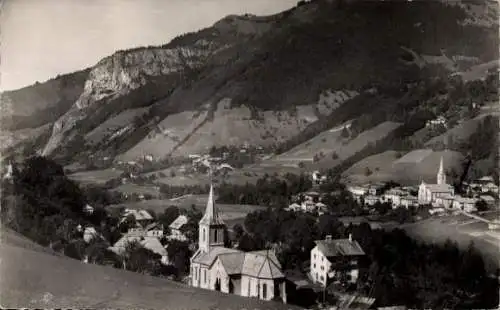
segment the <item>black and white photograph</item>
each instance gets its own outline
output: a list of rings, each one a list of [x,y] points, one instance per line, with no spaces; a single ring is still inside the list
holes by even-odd
[[[500,309],[500,129],[499,64],[500,20],[498,0],[0,0],[0,308],[34,309],[299,310],[373,309],[378,310],[443,309]]]

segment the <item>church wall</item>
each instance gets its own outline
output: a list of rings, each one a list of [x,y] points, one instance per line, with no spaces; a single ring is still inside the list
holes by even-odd
[[[199,276],[199,269],[201,268],[200,264],[196,263],[191,263],[190,272],[191,285],[196,287],[200,287],[200,280],[198,276]]]
[[[274,297],[274,280],[270,279],[259,279],[259,295],[261,299],[268,300],[272,300]],[[263,291],[266,290],[266,292]]]
[[[221,263],[219,259],[217,259],[215,263],[212,266],[209,272],[209,279],[210,281],[207,287],[215,291],[217,279],[221,280],[220,281],[220,291],[226,293],[230,292],[229,291],[229,277]]]

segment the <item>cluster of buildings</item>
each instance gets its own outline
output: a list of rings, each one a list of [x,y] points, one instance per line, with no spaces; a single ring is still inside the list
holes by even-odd
[[[124,222],[132,216],[134,219],[134,225],[128,228],[128,231],[115,243],[108,249],[121,256],[126,250],[128,245],[133,242],[138,242],[141,246],[161,256],[161,263],[167,265],[170,263],[169,258],[167,253],[168,243],[162,242],[165,240],[174,240],[185,241],[189,240],[186,236],[184,228],[190,219],[185,215],[179,215],[169,226],[169,234],[167,235],[163,225],[154,220],[154,219],[149,212],[145,210],[125,209],[120,223]]]
[[[447,183],[444,167],[443,158],[441,158],[438,171],[436,177],[436,183],[427,183],[423,181],[416,187],[395,187],[383,191],[384,184],[376,184],[361,186],[351,186],[347,189],[358,202],[368,205],[374,205],[377,203],[390,203],[393,208],[414,206],[415,207],[426,205],[433,207],[432,213],[444,212],[444,210],[459,210],[467,212],[472,212],[477,211],[476,205],[480,201],[484,201],[486,204],[495,205],[499,190],[492,177],[484,177],[470,184],[466,184],[468,196],[467,197],[456,194],[453,186]]]
[[[316,213],[320,215],[327,212],[327,205],[322,202],[323,195],[317,192],[311,191],[301,194],[297,195],[296,197],[292,198],[293,203],[288,206],[285,210],[297,212],[298,211],[310,213]]]
[[[199,231],[198,248],[190,260],[190,267],[189,282],[192,286],[248,297],[253,297],[265,300],[280,300],[287,303],[287,286],[290,282],[282,268],[274,250],[263,250],[246,252],[225,246],[226,242],[224,232],[226,226],[213,199],[213,187],[211,187],[205,212],[199,223]],[[343,274],[350,283],[355,283],[358,275],[358,260],[365,254],[358,242],[350,236],[346,239],[333,239],[328,235],[325,240],[316,240],[316,245],[311,251],[309,281],[324,288],[335,281],[331,279],[340,279],[339,274]]]

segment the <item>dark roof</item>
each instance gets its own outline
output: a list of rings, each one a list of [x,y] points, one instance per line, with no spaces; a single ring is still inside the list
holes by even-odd
[[[363,250],[357,241],[348,239],[338,239],[334,240],[321,240],[315,241],[319,251],[323,253],[327,257],[348,256],[352,256],[365,255]]]

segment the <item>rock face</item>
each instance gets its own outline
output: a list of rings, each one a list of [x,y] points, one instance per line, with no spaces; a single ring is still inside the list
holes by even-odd
[[[146,85],[151,78],[179,73],[187,68],[193,69],[203,65],[203,60],[213,51],[208,48],[204,49],[178,47],[171,49],[156,48],[152,49],[140,49],[130,52],[121,51],[100,61],[90,72],[85,84],[83,92],[70,110],[54,123],[53,132],[43,151],[44,156],[50,155],[63,141],[66,135],[70,131],[81,121],[90,115],[89,111],[95,110],[94,105],[105,104],[107,100],[121,96],[125,96],[132,91]]]

